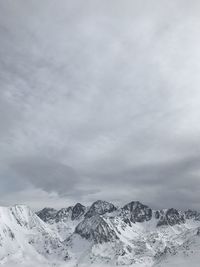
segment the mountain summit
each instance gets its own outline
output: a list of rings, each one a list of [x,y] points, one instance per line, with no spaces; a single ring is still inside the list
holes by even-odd
[[[23,262],[28,266],[31,266],[31,261],[39,265],[50,266],[66,263],[70,266],[78,266],[82,264],[89,266],[95,264],[107,264],[107,266],[116,265],[123,265],[139,267],[165,266],[165,262],[177,260],[184,256],[191,260],[191,256],[200,259],[200,213],[192,210],[182,211],[173,208],[160,210],[155,210],[138,201],[133,201],[120,208],[106,201],[98,200],[88,207],[78,203],[72,206],[56,210],[52,208],[45,208],[35,214],[26,205],[18,205],[11,207],[0,207],[0,264],[13,264],[21,266]]]

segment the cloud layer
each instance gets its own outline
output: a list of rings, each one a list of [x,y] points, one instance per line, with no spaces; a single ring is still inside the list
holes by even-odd
[[[139,200],[155,207],[199,208],[200,185],[199,180],[200,169],[199,165],[200,153],[199,145],[200,131],[199,117],[200,91],[200,54],[199,50],[200,6],[199,1],[153,1],[133,0],[125,2],[121,0],[110,1],[84,0],[73,1],[37,0],[20,0],[15,2],[9,0],[0,2],[0,184],[0,204],[5,205],[20,202],[26,203],[35,208],[45,205],[54,206],[67,206],[79,200],[86,204],[98,198],[123,203],[132,200]]]

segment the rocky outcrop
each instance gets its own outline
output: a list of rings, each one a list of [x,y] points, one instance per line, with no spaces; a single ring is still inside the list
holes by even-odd
[[[127,220],[127,218],[129,218],[131,222],[135,223],[136,222],[142,222],[151,220],[152,216],[152,209],[145,205],[137,201],[133,201],[125,205],[122,209],[122,214],[124,214]]]
[[[85,214],[86,208],[86,207],[79,203],[78,202],[75,206],[71,206],[66,208],[63,208],[58,211],[52,208],[45,208],[42,210],[36,213],[43,221],[52,223],[53,222],[57,222],[55,223],[66,221],[70,219],[71,220],[78,220]]]
[[[93,216],[99,214],[97,215],[102,215],[106,213],[110,213],[116,210],[117,208],[111,203],[105,201],[99,200],[98,200],[92,204],[88,211],[85,215],[86,218],[89,218]]]
[[[79,203],[78,203],[72,208],[72,212],[71,219],[73,220],[77,220],[81,218],[81,216],[83,216],[86,210],[86,207]]]
[[[94,216],[87,218],[86,218],[80,223],[78,225],[75,229],[75,233],[80,235],[82,237],[91,241],[93,241],[96,243],[100,243],[112,241],[116,240],[118,238],[115,232],[111,227],[105,220],[105,219],[98,215],[94,215]]]
[[[40,211],[39,211],[36,213],[40,219],[41,219],[45,222],[47,222],[55,217],[55,216],[57,212],[58,211],[52,208],[45,208],[43,209]]]
[[[71,219],[72,213],[73,206],[72,208],[71,206],[67,208],[62,208],[62,209],[58,211],[55,217],[55,222],[58,222],[68,220],[70,217]]]
[[[164,210],[158,211],[156,215],[159,221],[158,220],[157,226],[169,225],[172,226],[179,224],[181,224],[185,223],[185,218],[184,214],[180,211],[179,211],[176,209],[172,208],[165,211]]]
[[[188,219],[193,219],[199,221],[200,221],[200,213],[196,211],[192,210],[188,209],[190,210],[185,211],[185,218]]]

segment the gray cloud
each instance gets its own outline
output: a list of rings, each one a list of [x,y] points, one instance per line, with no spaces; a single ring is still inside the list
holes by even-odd
[[[33,157],[23,158],[15,161],[11,164],[11,168],[16,172],[16,174],[24,180],[28,180],[31,184],[38,188],[52,192],[55,191],[62,194],[69,194],[70,190],[75,190],[75,186],[79,181],[80,179],[72,167],[67,166],[55,161],[51,160],[47,158],[36,156],[38,157]]]
[[[109,171],[104,170],[94,173],[89,173],[90,177],[99,177],[100,184],[93,184],[93,186],[99,186],[104,183],[106,191],[106,186],[111,189],[106,192],[106,196],[116,201],[121,202],[120,197],[116,194],[112,195],[112,190],[118,191],[119,196],[120,194],[120,189],[124,195],[124,187],[126,191],[125,194],[127,199],[142,199],[150,205],[156,208],[160,208],[172,206],[174,207],[189,208],[192,206],[198,209],[199,202],[198,197],[200,191],[199,176],[200,171],[199,164],[200,157],[194,156],[189,157],[158,164],[154,163],[145,164],[117,172],[114,169]],[[123,189],[122,186],[122,180],[123,182]],[[91,183],[93,183],[91,178]]]
[[[63,206],[79,201],[87,203],[101,197],[121,204],[134,198],[156,207],[174,206],[182,208],[198,208],[199,185],[198,181],[200,152],[198,146],[200,134],[199,111],[200,94],[199,85],[200,54],[199,49],[200,42],[199,33],[200,20],[199,15],[200,6],[199,1],[188,2],[183,0],[169,1],[111,1],[83,0],[74,1],[37,0],[31,1],[20,0],[16,2],[9,0],[0,2],[0,172],[0,185],[1,195],[0,204],[11,204],[18,202],[23,202],[35,207],[46,205]]]

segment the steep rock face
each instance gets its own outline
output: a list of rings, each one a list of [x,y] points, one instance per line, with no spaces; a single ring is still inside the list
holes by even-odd
[[[77,203],[72,209],[72,213],[71,218],[72,220],[76,220],[81,218],[81,216],[83,216],[86,210],[86,207],[79,203]]]
[[[45,208],[40,211],[36,213],[40,218],[41,219],[45,222],[49,222],[48,221],[53,219],[55,216],[57,212],[58,211],[52,208]]]
[[[142,222],[151,220],[152,216],[152,209],[145,205],[137,201],[133,201],[125,205],[122,209],[122,214],[124,214],[125,220],[130,219],[131,222]]]
[[[55,219],[55,222],[58,222],[68,220],[70,217],[71,219],[73,207],[69,206],[71,207],[66,208],[62,208],[62,209],[58,211],[54,219]]]
[[[71,206],[66,208],[63,208],[58,211],[52,208],[45,208],[42,210],[36,213],[44,222],[49,222],[51,223],[56,222],[56,223],[60,222],[64,222],[70,220],[78,220],[85,214],[86,208],[86,207],[79,203],[78,202],[75,206]]]
[[[156,216],[159,220],[157,224],[157,226],[169,225],[172,226],[179,224],[181,224],[185,223],[185,218],[183,213],[173,208],[172,208],[165,211],[161,210],[162,211],[157,212]]]
[[[199,221],[200,221],[200,213],[196,211],[192,210],[188,209],[190,210],[185,211],[185,218],[188,219],[193,219]]]
[[[58,211],[53,217],[48,218],[48,219],[46,222],[50,225],[51,229],[52,229],[58,233],[62,241],[66,239],[73,233],[75,228],[80,221],[84,218],[84,215],[86,211],[86,207],[82,205],[79,203],[78,202],[75,206],[71,206],[67,208],[63,208]]]
[[[98,200],[92,204],[88,211],[85,215],[86,218],[89,218],[93,216],[98,214],[101,215],[105,214],[106,213],[110,213],[116,210],[116,207],[111,203],[105,201],[99,200]]]
[[[84,238],[95,242],[96,243],[100,243],[107,242],[115,240],[119,239],[118,238],[115,232],[111,227],[105,220],[105,219],[98,215],[94,215],[94,216],[87,218],[86,218],[80,223],[79,223],[75,229],[75,233],[79,234],[80,236]]]

